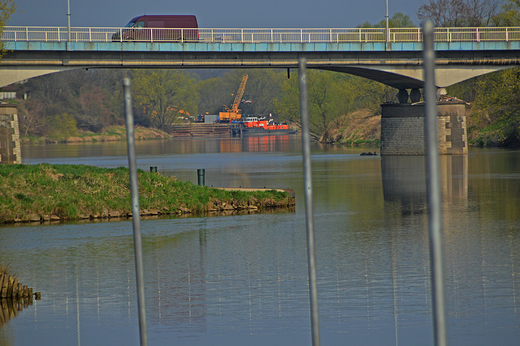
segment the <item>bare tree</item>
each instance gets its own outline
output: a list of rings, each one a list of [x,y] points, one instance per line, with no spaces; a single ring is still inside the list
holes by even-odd
[[[434,22],[435,26],[444,27],[458,27],[467,26],[474,27],[490,25],[492,17],[496,15],[499,5],[499,0],[430,0],[428,4],[423,5],[419,8],[417,16],[421,20],[429,19]]]
[[[497,0],[467,0],[468,5],[470,9],[470,14],[473,16],[469,18],[468,26],[487,26],[491,25],[492,19],[498,12],[499,7],[501,2]]]

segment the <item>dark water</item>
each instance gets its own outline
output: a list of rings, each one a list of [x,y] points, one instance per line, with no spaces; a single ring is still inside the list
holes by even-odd
[[[197,168],[206,168],[206,185],[291,188],[296,192],[296,212],[198,218],[142,220],[149,345],[311,345],[307,278],[302,163],[298,136],[242,140],[180,140],[138,142],[138,166],[145,170],[157,165],[159,172],[197,183]],[[325,345],[433,345],[432,330],[424,158],[358,156],[362,150],[314,144],[312,153],[321,342]],[[131,221],[74,224],[0,227],[0,263],[10,262],[20,281],[42,292],[42,298],[0,327],[0,345],[139,345]],[[473,149],[467,157],[441,156],[448,340],[451,345],[518,345],[520,330],[520,151]],[[87,145],[54,145],[22,148],[24,162],[34,164],[39,162],[85,164],[114,167],[127,165],[126,143],[103,143]]]

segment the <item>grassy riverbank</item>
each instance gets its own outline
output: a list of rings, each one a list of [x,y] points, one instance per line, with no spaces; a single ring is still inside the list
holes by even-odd
[[[340,144],[351,146],[372,147],[377,147],[380,145],[381,123],[381,114],[376,110],[367,108],[363,108],[345,116],[344,119],[341,123],[341,127],[335,128],[331,130],[328,138],[321,138],[321,141]]]
[[[0,165],[0,223],[32,221],[75,220],[131,216],[131,210],[128,168],[112,169],[81,165],[57,165],[41,164],[39,165]],[[173,177],[167,177],[157,173],[139,171],[139,186],[141,214],[149,215],[217,212],[225,210],[261,210],[274,207],[287,207],[293,205],[293,199],[289,193],[274,190],[249,192],[243,191],[227,191],[178,181]]]

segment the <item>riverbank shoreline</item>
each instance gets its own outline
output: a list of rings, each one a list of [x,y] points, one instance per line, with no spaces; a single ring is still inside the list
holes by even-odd
[[[38,165],[0,165],[0,224],[37,223],[121,219],[132,218],[128,169],[123,167],[117,168],[102,168],[84,165],[59,165],[42,164]],[[237,189],[221,189],[195,185],[189,182],[180,182],[174,177],[164,176],[158,173],[146,172],[139,170],[140,216],[151,217],[182,215],[202,215],[262,212],[279,208],[294,212],[294,192],[283,190],[256,189],[248,191]]]
[[[40,145],[64,143],[74,144],[104,142],[125,141],[126,139],[126,130],[125,126],[110,126],[100,133],[84,132],[76,136],[69,137],[65,140],[57,140],[50,137],[43,136],[39,137],[31,136],[20,136],[21,143],[25,145]],[[142,140],[172,139],[173,135],[167,133],[161,130],[139,126],[135,126],[135,140]]]

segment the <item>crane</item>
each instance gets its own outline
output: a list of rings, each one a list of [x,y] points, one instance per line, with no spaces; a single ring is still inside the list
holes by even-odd
[[[245,91],[245,87],[247,82],[248,76],[249,75],[245,74],[238,89],[234,102],[230,109],[224,104],[224,111],[219,113],[219,122],[228,122],[239,119],[241,116],[241,110],[238,109],[240,102]]]

